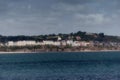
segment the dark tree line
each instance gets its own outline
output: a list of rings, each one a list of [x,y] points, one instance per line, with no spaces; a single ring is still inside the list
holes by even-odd
[[[81,39],[79,40],[84,41],[101,41],[99,42],[104,41],[110,41],[119,42],[120,40],[120,38],[116,36],[108,36],[103,34],[105,33],[95,33],[89,34],[86,32],[79,31],[75,33],[65,34],[60,33],[58,34],[54,34],[44,35],[30,36],[21,35],[19,36],[4,36],[0,35],[0,42],[4,42],[4,43],[8,41],[17,41],[22,40],[20,41],[27,40],[33,40],[37,41],[50,40],[57,41],[58,37],[58,36],[62,38],[62,40],[69,40],[67,39],[77,40],[76,36],[77,37],[78,35]]]

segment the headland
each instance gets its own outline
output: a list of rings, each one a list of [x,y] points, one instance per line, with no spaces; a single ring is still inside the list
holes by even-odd
[[[0,36],[0,52],[3,53],[27,53],[44,52],[91,52],[108,51],[120,51],[120,37],[118,36],[114,36],[106,35],[103,33],[91,33],[79,31],[75,33],[63,34],[62,33],[56,34],[41,35],[31,36]]]

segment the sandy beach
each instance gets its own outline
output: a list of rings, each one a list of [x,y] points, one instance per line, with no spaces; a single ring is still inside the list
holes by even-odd
[[[78,53],[81,52],[79,53],[85,52],[89,52],[87,53],[92,52],[120,52],[120,50],[83,50],[79,51],[43,51],[37,52],[33,52],[27,51],[29,52],[25,51],[27,52],[23,51],[11,51],[9,52],[1,51],[0,54],[15,54],[20,53],[18,54],[22,53],[20,54],[25,53],[27,54],[32,53],[59,53],[57,52],[62,53],[66,52],[69,53],[74,52]]]

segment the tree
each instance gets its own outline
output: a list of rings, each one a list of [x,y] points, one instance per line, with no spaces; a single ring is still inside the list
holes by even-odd
[[[104,38],[105,37],[104,33],[99,33],[99,37]]]

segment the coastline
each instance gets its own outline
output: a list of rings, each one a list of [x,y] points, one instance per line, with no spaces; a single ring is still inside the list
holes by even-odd
[[[29,52],[25,51],[0,51],[0,54],[22,54],[27,53],[25,54],[34,53],[41,53],[39,54],[44,53],[65,53],[63,52],[70,53],[74,52],[79,53],[80,53],[84,52],[82,53],[87,52],[89,53],[94,52],[120,52],[120,50],[83,50],[79,51],[45,51],[33,52],[27,51]]]
[[[15,51],[17,52],[0,52],[0,54],[13,54],[22,53],[20,54],[25,53],[38,53],[36,52],[21,52],[17,51],[19,52]]]

